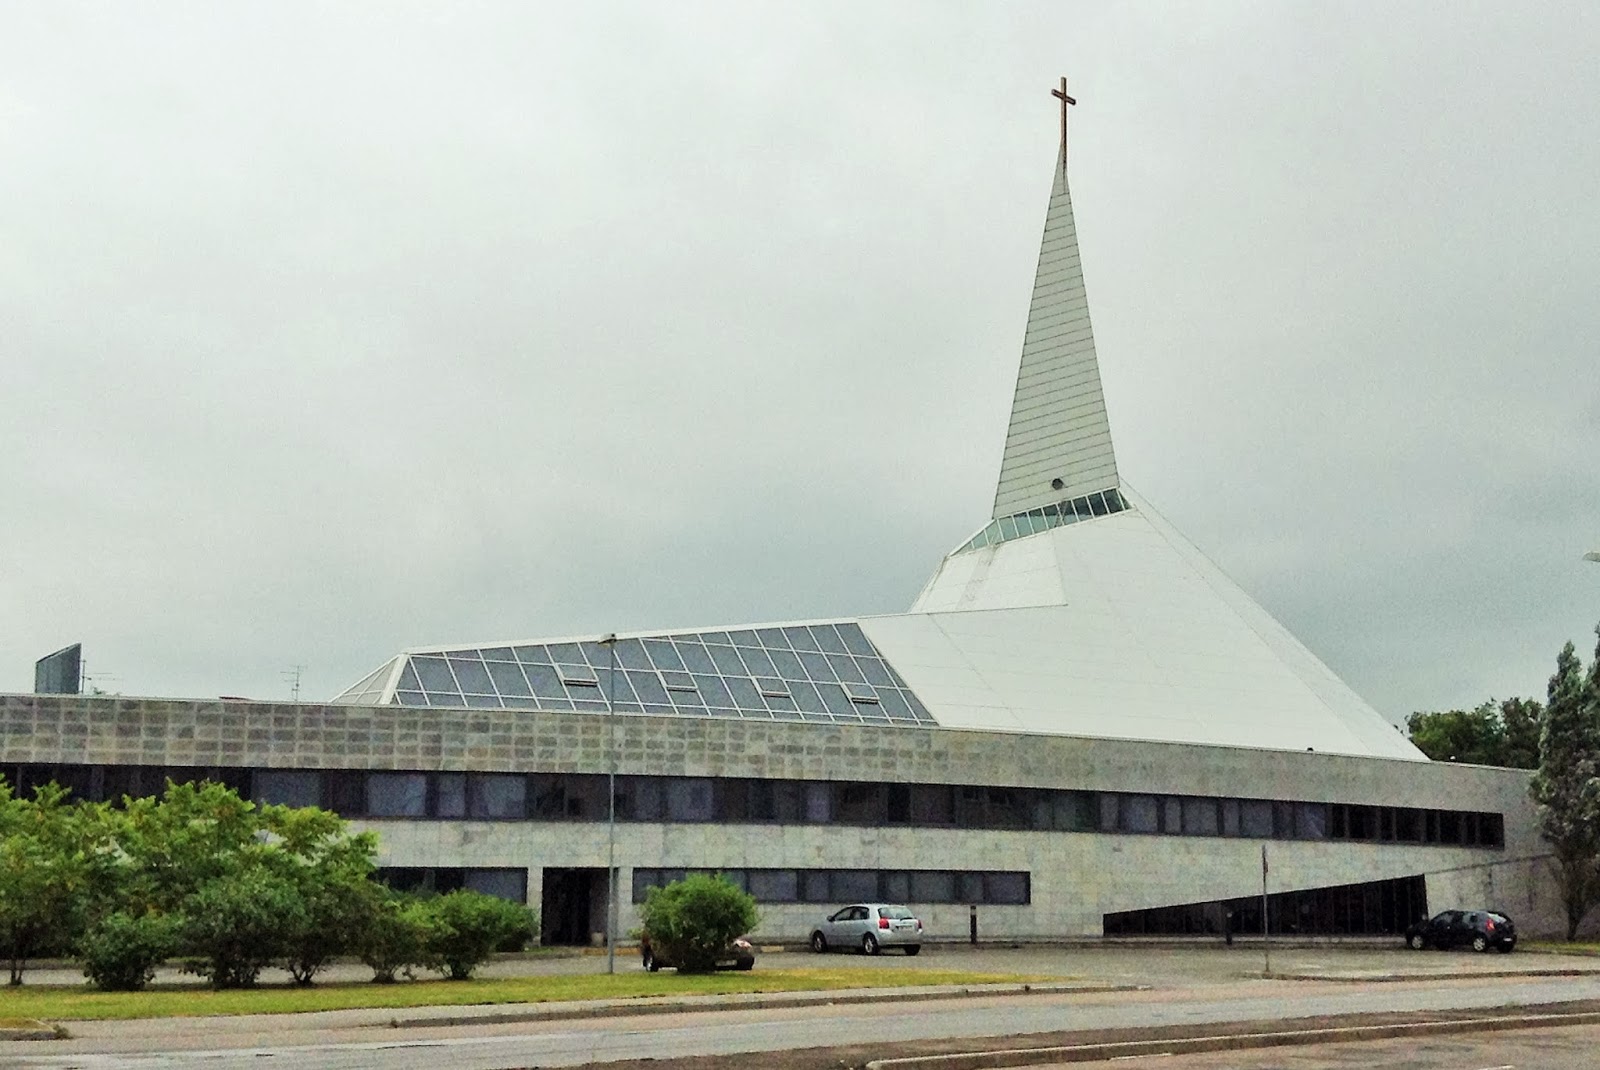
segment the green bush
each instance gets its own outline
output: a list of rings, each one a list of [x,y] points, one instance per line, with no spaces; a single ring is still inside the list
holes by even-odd
[[[208,881],[184,901],[185,922],[181,930],[181,952],[190,959],[184,969],[207,978],[218,989],[253,987],[264,967],[285,955],[285,935],[299,930],[303,924],[304,902],[295,885],[286,879],[259,867]]]
[[[734,940],[755,928],[759,921],[755,900],[721,876],[692,875],[662,887],[651,887],[641,910],[644,931],[662,958],[677,964],[679,972],[707,972],[715,968],[716,962]]]
[[[361,892],[362,918],[353,943],[354,953],[374,971],[373,983],[394,983],[401,972],[410,977],[413,967],[436,969],[440,967],[432,949],[434,921],[424,902],[399,896],[380,885],[370,884]]]
[[[359,943],[361,931],[371,914],[362,889],[371,883],[364,875],[331,879],[314,872],[306,872],[297,883],[301,909],[292,916],[281,936],[284,966],[297,985],[308,985],[335,957],[353,952]]]
[[[107,915],[91,926],[78,943],[78,954],[85,976],[99,989],[111,991],[139,991],[153,978],[156,967],[176,951],[180,920],[169,915],[146,914],[134,915],[121,910]]]
[[[431,958],[451,980],[465,980],[500,947],[510,945],[519,949],[526,944],[534,929],[534,915],[528,908],[498,897],[468,890],[459,890],[418,903],[420,908],[430,920],[427,937]]]

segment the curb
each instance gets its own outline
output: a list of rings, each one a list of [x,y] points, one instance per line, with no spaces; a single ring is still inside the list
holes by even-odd
[[[1421,982],[1449,980],[1495,978],[1572,977],[1588,977],[1600,975],[1600,968],[1550,968],[1546,969],[1520,970],[1476,971],[1465,973],[1447,973],[1441,972],[1376,974],[1356,976],[1273,972],[1264,979],[1275,980],[1364,984],[1368,983]],[[1240,974],[1246,978],[1260,977],[1260,974]]]
[[[387,1023],[392,1028],[450,1027],[701,1012],[816,1007],[848,1002],[858,1004],[941,1000],[999,996],[1147,991],[1150,985],[1047,983],[1033,983],[894,991],[863,989],[838,989],[792,996],[773,994],[735,1001],[722,997],[709,997],[701,1001],[674,999],[668,1002],[621,1001],[592,1004],[556,1004],[543,1008],[468,1015],[397,1017]]]
[[[1354,1041],[1561,1026],[1600,1024],[1600,1011],[1571,1014],[1510,1016],[1386,1025],[1342,1027],[1294,1031],[1020,1049],[874,1060],[866,1063],[866,1070],[979,1070],[1107,1060]]]

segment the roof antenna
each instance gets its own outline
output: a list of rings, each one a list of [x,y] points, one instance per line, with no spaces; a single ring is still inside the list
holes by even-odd
[[[1060,131],[1061,155],[1063,175],[1066,171],[1067,155],[1068,107],[1077,103],[1074,97],[1067,94],[1067,80],[1064,75],[1060,80],[1059,89],[1052,90],[1052,95],[1061,101],[1060,110]]]

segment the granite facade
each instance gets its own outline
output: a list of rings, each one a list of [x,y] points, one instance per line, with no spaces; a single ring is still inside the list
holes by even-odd
[[[624,716],[512,710],[457,710],[13,694],[0,699],[0,763],[62,763],[273,768],[605,773],[613,727],[618,774],[820,779],[1063,788],[1286,799],[1496,811],[1505,817],[1505,848],[1497,850],[1338,842],[1271,843],[1274,888],[1313,887],[1428,873],[1432,902],[1503,906],[1531,933],[1556,929],[1559,917],[1527,795],[1527,772],[1325,754],[941,729]],[[1095,934],[1105,912],[1259,892],[1259,843],[1248,840],[1022,831],[822,826],[751,826],[628,823],[617,831],[623,888],[629,888],[631,867],[957,868],[1030,871],[1032,903],[983,908],[985,933],[1013,938]],[[363,824],[382,833],[384,863],[405,866],[528,866],[530,900],[538,902],[541,869],[605,865],[604,824],[373,820]],[[815,907],[768,906],[765,936],[802,936]],[[965,933],[965,908],[935,907],[928,911],[932,932]],[[623,904],[623,924],[633,925],[631,905]]]

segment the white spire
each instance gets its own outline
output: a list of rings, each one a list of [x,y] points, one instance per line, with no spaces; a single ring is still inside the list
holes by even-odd
[[[1063,140],[1047,215],[993,514],[995,519],[1120,485],[1100,380],[1066,174],[1066,146]],[[1072,98],[1065,98],[1063,80],[1062,115]]]

